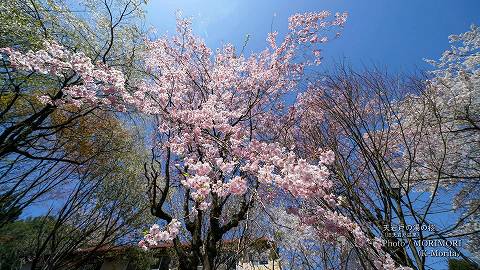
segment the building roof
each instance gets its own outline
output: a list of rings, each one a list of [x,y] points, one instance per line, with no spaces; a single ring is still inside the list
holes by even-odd
[[[124,252],[129,250],[139,248],[135,245],[121,245],[117,246],[105,245],[104,246],[83,248],[77,250],[77,252],[82,253],[95,252],[99,253],[114,252]],[[251,241],[248,246],[253,247],[257,249],[267,249],[273,246],[272,241],[266,237],[261,237]],[[223,247],[235,247],[246,239],[231,239],[223,240],[222,243]],[[152,250],[159,251],[168,250],[174,247],[173,242],[165,242],[151,248]],[[187,248],[187,249],[191,246],[191,242],[182,242],[181,244],[182,248]]]

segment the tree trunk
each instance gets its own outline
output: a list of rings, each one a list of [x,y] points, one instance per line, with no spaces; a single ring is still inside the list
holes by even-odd
[[[209,237],[209,238],[206,242],[205,252],[203,258],[203,270],[213,270],[215,267],[215,260],[217,256],[217,251],[216,240]]]

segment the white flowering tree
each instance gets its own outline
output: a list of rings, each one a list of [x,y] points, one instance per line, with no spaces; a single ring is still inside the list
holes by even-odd
[[[313,160],[320,159],[318,148],[329,148],[335,152],[336,160],[330,168],[337,192],[342,199],[335,209],[357,222],[365,235],[380,237],[385,244],[381,249],[389,253],[396,262],[414,268],[427,269],[431,262],[429,256],[421,256],[429,248],[414,241],[431,240],[471,239],[470,245],[450,246],[446,248],[475,266],[466,249],[474,252],[479,233],[477,220],[479,204],[478,198],[479,170],[478,127],[479,47],[478,28],[473,26],[470,32],[450,37],[453,44],[461,43],[446,51],[439,62],[433,62],[437,69],[429,76],[429,80],[392,78],[380,70],[368,70],[360,74],[341,65],[334,73],[316,77],[302,96],[295,112],[298,119],[297,130],[284,137],[288,143],[297,142],[297,151]],[[324,201],[316,199],[305,205],[304,212],[314,226],[321,231],[330,225],[321,219],[319,214],[311,213],[312,205],[326,205]],[[350,241],[352,249],[363,263],[370,262],[370,255]],[[427,228],[415,233],[407,225]],[[448,221],[440,222],[446,215],[451,217]]]
[[[451,236],[459,235],[468,237],[471,241],[470,246],[478,257],[478,250],[473,247],[477,246],[480,229],[478,223],[478,216],[480,205],[478,194],[480,190],[480,40],[480,31],[478,26],[472,25],[470,31],[457,35],[450,36],[451,48],[443,53],[439,61],[428,61],[437,68],[432,72],[432,78],[427,82],[426,89],[419,95],[409,95],[399,106],[399,119],[407,136],[417,139],[408,142],[415,146],[416,152],[414,156],[403,153],[402,165],[399,169],[404,171],[408,167],[415,186],[421,190],[427,190],[434,195],[440,190],[447,190],[452,193],[452,206],[462,216],[449,232]]]

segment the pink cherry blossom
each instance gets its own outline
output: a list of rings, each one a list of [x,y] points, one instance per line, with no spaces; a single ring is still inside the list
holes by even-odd
[[[144,240],[142,240],[138,243],[139,247],[146,250],[149,248],[157,246],[159,243],[164,242],[172,241],[180,232],[181,224],[177,219],[173,219],[166,227],[165,230],[161,230],[158,224],[152,225],[148,233],[144,236]]]
[[[25,53],[9,48],[1,48],[0,52],[8,56],[8,60],[13,68],[26,72],[33,72],[43,74],[47,76],[54,76],[64,78],[74,78],[81,83],[68,84],[62,89],[64,96],[60,99],[53,100],[49,95],[41,94],[37,97],[43,104],[47,104],[59,106],[66,104],[72,104],[79,107],[84,103],[95,105],[107,105],[120,104],[115,109],[123,109],[125,104],[131,103],[132,98],[125,88],[125,79],[122,72],[102,64],[94,65],[89,57],[81,52],[73,53],[63,47],[55,42],[44,42],[45,49],[34,52],[32,51]]]
[[[243,195],[247,190],[247,184],[245,179],[239,176],[237,176],[233,178],[229,184],[229,192],[236,195]]]

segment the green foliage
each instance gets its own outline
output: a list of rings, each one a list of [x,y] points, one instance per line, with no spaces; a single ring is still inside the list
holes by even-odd
[[[11,1],[0,1],[0,21],[2,22],[0,25],[0,47],[12,47],[12,46],[32,49],[32,50],[40,48],[42,45],[42,35],[40,31],[41,27],[39,23],[41,21],[34,20],[31,13],[27,12],[29,6],[26,1],[21,1],[13,0]]]
[[[42,232],[49,230],[54,226],[54,219],[47,217],[39,217],[35,218],[17,221],[7,224],[0,228],[0,270],[10,270],[17,269],[30,257],[34,254],[36,245],[41,239]]]
[[[76,204],[74,212],[63,218],[61,227],[55,234],[57,251],[50,247],[39,256],[45,256],[58,251],[60,257],[79,247],[89,247],[105,240],[115,243],[135,242],[141,228],[152,221],[148,209],[143,178],[143,164],[146,154],[143,142],[121,117],[114,113],[88,107],[77,108],[71,107],[55,108],[46,115],[38,130],[33,130],[24,120],[36,115],[46,107],[36,99],[40,95],[59,93],[65,85],[56,78],[48,75],[25,74],[8,68],[8,62],[0,62],[1,68],[0,81],[0,112],[4,112],[0,121],[0,130],[4,131],[6,127],[17,126],[25,134],[13,148],[27,145],[29,150],[35,149],[37,156],[60,155],[81,164],[76,165],[43,161],[44,167],[52,166],[44,176],[44,170],[26,157],[18,160],[16,155],[4,155],[0,160],[0,166],[14,165],[11,173],[6,175],[4,179],[11,179],[12,185],[1,187],[16,193],[23,192],[25,207],[39,199],[58,200],[58,207],[67,202],[69,193],[74,192],[74,184],[83,181],[89,182],[84,186],[96,186],[92,191],[84,191],[87,203]],[[109,1],[91,0],[76,2],[65,0],[0,0],[0,48],[11,47],[23,51],[42,49],[44,40],[53,40],[74,51],[82,51],[96,62],[102,62],[123,71],[129,81],[143,74],[137,67],[139,52],[142,48],[144,33],[139,24],[143,13],[141,0],[115,0]],[[41,218],[12,222],[4,226],[0,222],[0,270],[15,268],[27,257],[35,255],[34,246],[44,243],[42,236],[52,232],[51,221],[43,224]],[[0,220],[13,221],[21,214],[8,196],[2,196],[0,191]],[[28,188],[30,183],[40,182],[46,179],[57,177],[61,173],[67,176],[59,176],[62,182],[38,197],[35,189]],[[20,174],[26,173],[25,184],[14,186]],[[82,233],[98,226],[98,230],[82,238]],[[103,228],[108,226],[118,228],[107,233]],[[38,180],[38,174],[44,178]],[[27,173],[31,168],[32,174]],[[34,197],[32,202],[27,200]]]

